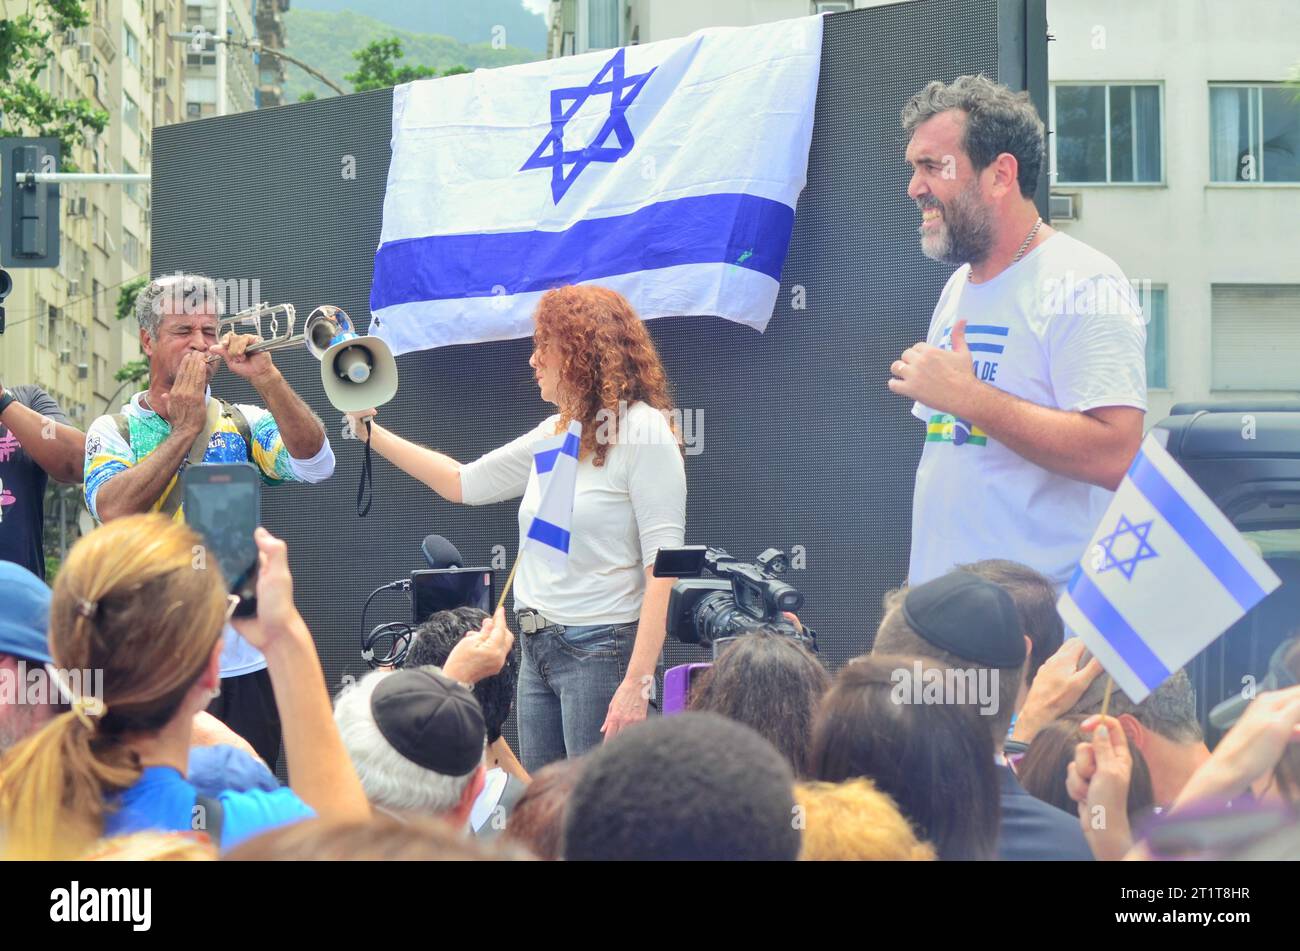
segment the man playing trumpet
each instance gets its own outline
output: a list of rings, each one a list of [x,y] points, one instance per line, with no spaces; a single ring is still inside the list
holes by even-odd
[[[189,465],[252,462],[270,486],[286,482],[321,482],[333,474],[335,458],[322,423],[279,373],[268,352],[245,353],[262,339],[258,335],[229,333],[218,343],[218,288],[213,280],[199,275],[178,274],[153,280],[140,291],[135,307],[142,349],[149,359],[150,388],[133,396],[120,414],[99,416],[86,433],[84,498],[91,515],[100,522],[131,514],[158,510],[181,521],[181,474]],[[279,753],[280,727],[264,656],[227,626],[221,664],[222,692],[211,709],[273,765]],[[223,359],[231,371],[250,382],[267,406],[236,405],[211,397],[209,383]]]

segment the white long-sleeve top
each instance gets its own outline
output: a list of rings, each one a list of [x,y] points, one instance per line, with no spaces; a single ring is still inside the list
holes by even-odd
[[[639,618],[645,590],[645,568],[652,564],[660,547],[679,547],[684,541],[686,483],[682,455],[665,415],[642,401],[629,406],[616,443],[608,450],[604,466],[597,468],[590,457],[582,459],[578,466],[568,562],[565,571],[555,571],[539,558],[523,557],[514,581],[515,611],[532,608],[551,620],[566,625],[629,623]],[[462,467],[460,474],[463,503],[481,505],[523,496],[517,515],[522,538],[540,503],[539,485],[533,462],[533,445],[557,433],[558,415],[553,415],[526,434]]]

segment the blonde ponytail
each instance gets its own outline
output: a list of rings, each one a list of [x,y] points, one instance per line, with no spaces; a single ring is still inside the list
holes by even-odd
[[[138,781],[142,766],[127,740],[156,733],[171,720],[202,671],[221,633],[226,608],[225,585],[218,569],[195,557],[201,540],[189,527],[156,514],[125,517],[94,530],[74,546],[55,583],[50,616],[50,645],[56,668],[102,673],[103,697],[71,697],[73,710],[61,714],[0,758],[0,857],[11,859],[59,859],[80,856],[101,835],[110,797]]]

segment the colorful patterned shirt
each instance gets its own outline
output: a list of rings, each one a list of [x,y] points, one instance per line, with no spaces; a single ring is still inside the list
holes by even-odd
[[[250,428],[252,460],[234,417],[224,415],[211,435],[202,464],[254,463],[267,485],[295,482],[317,483],[332,475],[335,459],[328,437],[315,457],[304,460],[292,458],[284,444],[277,425],[270,411],[246,404],[235,404]],[[96,503],[98,493],[109,480],[143,461],[163,443],[171,433],[170,423],[140,403],[143,393],[135,395],[123,409],[130,440],[124,440],[112,415],[99,416],[87,431],[84,491],[87,508],[96,521],[100,521]],[[266,667],[263,656],[231,629],[227,627],[221,665],[222,677],[251,673]],[[170,491],[182,491],[178,483],[184,462],[150,510],[159,510]],[[183,506],[178,506],[173,518],[184,520]]]

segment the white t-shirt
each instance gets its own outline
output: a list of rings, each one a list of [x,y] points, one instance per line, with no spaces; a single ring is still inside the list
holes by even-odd
[[[665,415],[641,401],[630,405],[617,443],[609,449],[603,467],[596,468],[590,455],[578,464],[568,564],[564,571],[554,571],[541,558],[523,556],[514,582],[515,610],[535,609],[551,621],[567,625],[628,623],[639,618],[645,589],[645,568],[652,564],[660,547],[681,547],[684,539],[686,484],[682,455]],[[518,518],[522,538],[541,500],[532,452],[537,441],[556,435],[559,415],[554,415],[529,432],[460,469],[462,501],[476,506],[522,496]]]
[[[979,285],[968,283],[969,264],[951,275],[935,308],[926,341],[932,345],[951,350],[950,331],[959,319],[967,320],[966,337],[978,378],[1015,396],[1043,406],[1078,412],[1111,405],[1146,409],[1145,328],[1138,299],[1118,266],[1108,257],[1063,233],[1055,233],[1020,261]],[[1105,489],[1050,472],[1011,451],[966,422],[916,403],[912,413],[927,424],[926,440],[915,480],[909,584],[916,585],[944,574],[957,565],[992,558],[1010,559],[1031,566],[1061,586],[1066,583],[1113,494]]]

